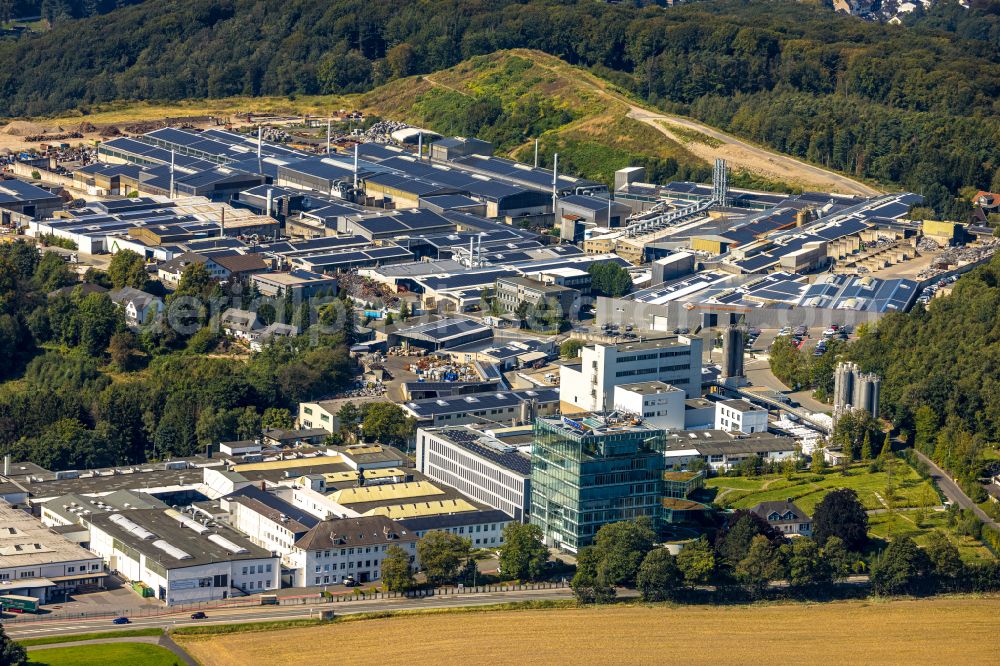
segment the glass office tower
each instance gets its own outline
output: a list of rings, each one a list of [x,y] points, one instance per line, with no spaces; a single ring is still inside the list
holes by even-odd
[[[636,420],[589,415],[577,418],[561,417],[540,417],[535,420],[532,451],[531,504],[531,522],[541,527],[547,545],[575,552],[591,543],[598,529],[605,524],[645,516],[659,521],[665,463],[662,451],[665,439],[663,430],[652,428]]]

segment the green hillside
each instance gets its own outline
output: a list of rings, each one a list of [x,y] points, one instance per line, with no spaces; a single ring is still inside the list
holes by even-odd
[[[632,165],[644,164],[653,180],[704,178],[711,174],[708,165],[681,146],[649,126],[626,116],[630,106],[620,99],[624,93],[591,74],[541,52],[521,50],[476,57],[435,74],[394,81],[360,97],[360,106],[369,112],[421,125],[447,135],[477,136],[495,143],[498,151],[530,163],[533,159],[534,137],[540,137],[540,163],[551,165],[553,152],[560,153],[561,170],[611,183],[615,170]]]

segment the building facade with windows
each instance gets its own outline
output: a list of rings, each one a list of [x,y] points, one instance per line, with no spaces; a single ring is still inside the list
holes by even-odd
[[[721,401],[716,403],[715,429],[733,432],[740,432],[748,434],[762,432],[766,432],[768,428],[768,410],[754,405],[747,400],[739,399]]]
[[[100,557],[50,530],[37,519],[25,511],[14,508],[0,499],[0,593],[36,597],[42,604],[65,600],[65,595],[81,584],[102,584],[106,575],[103,562]]]
[[[347,577],[362,584],[381,580],[381,565],[390,546],[397,545],[409,555],[411,564],[417,566],[416,544],[418,540],[416,533],[397,522],[383,516],[378,515],[320,521],[294,544],[288,555],[289,561],[292,565],[292,587],[302,587],[341,583]]]
[[[546,545],[574,552],[592,543],[597,530],[605,524],[647,516],[659,520],[665,462],[662,453],[665,432],[636,420],[616,420],[595,415],[572,417],[536,418],[532,454],[531,499],[530,521],[541,528]]]
[[[525,522],[530,511],[531,460],[514,445],[478,430],[466,427],[419,428],[416,438],[417,445],[416,458],[417,469],[430,478],[453,487],[469,497],[503,512],[518,521]]]
[[[660,381],[685,390],[687,398],[696,398],[701,395],[702,341],[699,337],[670,336],[662,338],[624,343],[596,343],[582,348],[579,362],[560,366],[561,399],[585,411],[610,411],[614,409],[614,388],[620,385],[641,382]]]

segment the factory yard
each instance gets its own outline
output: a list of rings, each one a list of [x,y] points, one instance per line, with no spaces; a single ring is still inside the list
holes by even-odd
[[[204,666],[242,666],[249,663],[310,664],[330,654],[343,664],[371,662],[371,651],[357,646],[385,645],[386,637],[419,635],[421,639],[396,649],[379,649],[379,663],[418,665],[485,663],[551,664],[564,661],[576,664],[638,663],[757,664],[763,659],[790,664],[812,664],[833,654],[842,663],[913,664],[977,664],[993,662],[1000,647],[994,612],[999,599],[950,597],[924,600],[860,601],[818,604],[785,603],[772,605],[647,607],[629,606],[574,609],[456,613],[389,618],[304,629],[198,638],[177,636],[178,643]]]

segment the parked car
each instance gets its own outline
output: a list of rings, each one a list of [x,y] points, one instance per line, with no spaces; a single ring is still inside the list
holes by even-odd
[[[346,587],[356,587],[360,585],[356,580],[351,577],[342,579],[342,584]]]
[[[192,613],[190,616],[191,619],[196,620],[205,619],[207,616],[205,612],[199,611],[198,612]]]
[[[122,616],[123,617],[118,617],[112,620],[113,624],[120,625],[125,624],[129,624],[131,623],[129,618]]]

